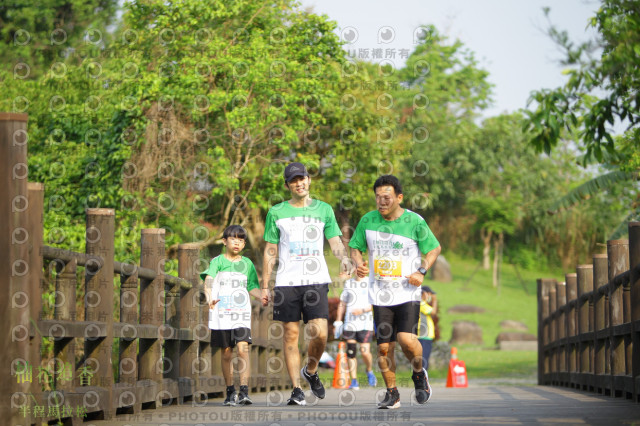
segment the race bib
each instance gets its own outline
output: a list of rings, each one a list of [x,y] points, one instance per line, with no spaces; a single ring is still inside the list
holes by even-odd
[[[402,261],[398,258],[393,258],[389,256],[382,257],[374,257],[374,272],[376,279],[381,280],[385,280],[398,279],[402,278]]]

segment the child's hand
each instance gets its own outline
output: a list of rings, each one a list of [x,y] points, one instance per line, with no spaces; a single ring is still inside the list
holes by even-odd
[[[210,309],[214,309],[215,305],[221,300],[219,299],[215,300],[213,300],[209,302],[209,307]]]
[[[261,299],[262,303],[262,306],[265,307],[268,305],[271,298],[270,299],[270,294],[269,289],[262,289],[262,295]]]

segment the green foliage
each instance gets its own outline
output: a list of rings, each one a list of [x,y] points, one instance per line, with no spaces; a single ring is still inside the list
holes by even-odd
[[[103,46],[108,42],[109,34],[106,28],[114,21],[118,0],[40,0],[36,2],[25,0],[4,0],[0,6],[0,61],[4,70],[14,72],[21,78],[36,78],[44,74],[53,62],[63,63],[72,49],[86,50],[94,46]]]
[[[589,161],[593,157],[599,162],[603,162],[605,151],[612,153],[616,150],[612,127],[617,120],[627,127],[627,132],[635,132],[640,124],[640,99],[637,94],[640,87],[640,72],[636,66],[640,56],[640,18],[637,2],[624,0],[603,0],[600,8],[589,24],[598,31],[598,39],[577,45],[571,42],[566,33],[552,27],[548,33],[566,53],[565,63],[570,67],[566,72],[570,78],[563,87],[550,90],[541,90],[533,93],[531,99],[535,104],[535,110],[527,112],[529,120],[528,127],[532,134],[532,143],[539,149],[549,153],[563,136],[565,131],[580,130],[580,143],[586,150],[585,160]],[[635,137],[635,150],[640,146]]]

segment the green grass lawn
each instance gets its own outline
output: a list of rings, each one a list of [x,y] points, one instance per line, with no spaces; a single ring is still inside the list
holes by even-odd
[[[470,383],[475,378],[481,379],[500,378],[535,378],[537,363],[537,353],[533,351],[497,351],[495,339],[502,330],[499,324],[504,320],[513,320],[522,322],[527,325],[530,333],[537,334],[537,313],[536,282],[537,278],[550,278],[563,279],[561,271],[543,271],[519,270],[522,281],[518,278],[515,268],[511,265],[503,264],[500,290],[492,286],[492,271],[479,269],[474,273],[479,262],[473,259],[462,258],[452,253],[446,253],[445,257],[452,267],[453,282],[445,283],[428,280],[424,282],[437,292],[439,307],[439,319],[440,341],[450,341],[452,332],[452,325],[455,320],[468,320],[477,322],[482,329],[482,346],[458,346],[458,357],[466,363]],[[485,313],[465,314],[456,314],[447,312],[451,307],[461,304],[468,304],[485,308]],[[430,377],[437,380],[446,379],[447,368],[438,370],[430,368]],[[338,262],[332,255],[327,258],[329,269],[333,275],[338,269]],[[362,362],[359,362],[359,381],[367,383]],[[335,286],[330,290],[329,297],[338,297],[341,289]],[[333,372],[327,371],[321,374],[323,380],[332,378]]]

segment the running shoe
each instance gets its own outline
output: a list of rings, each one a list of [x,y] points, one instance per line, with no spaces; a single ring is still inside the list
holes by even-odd
[[[367,374],[369,386],[373,387],[377,386],[377,379],[373,371],[368,371]]]
[[[288,401],[287,405],[306,405],[306,403],[304,393],[301,388],[297,387],[293,389],[291,396]]]
[[[349,389],[355,390],[359,390],[359,384],[357,379],[352,379],[351,383],[349,387]]]
[[[252,404],[252,400],[250,399],[249,394],[248,386],[240,386],[240,391],[238,395],[237,404],[242,405],[250,405]]]
[[[427,371],[423,367],[422,372],[418,373],[414,372],[412,375],[412,379],[414,383],[416,400],[420,404],[424,404],[428,402],[432,394],[432,390],[428,380],[428,375]]]
[[[238,400],[238,395],[235,390],[235,388],[227,388],[227,396],[223,403],[224,406],[234,406],[237,404]]]
[[[400,402],[399,393],[396,387],[392,389],[387,388],[383,401],[378,404],[378,409],[395,409],[401,406]]]
[[[325,389],[319,377],[317,372],[312,375],[307,372],[307,365],[301,369],[301,374],[304,379],[309,383],[312,392],[317,398],[322,399],[325,397]]]

